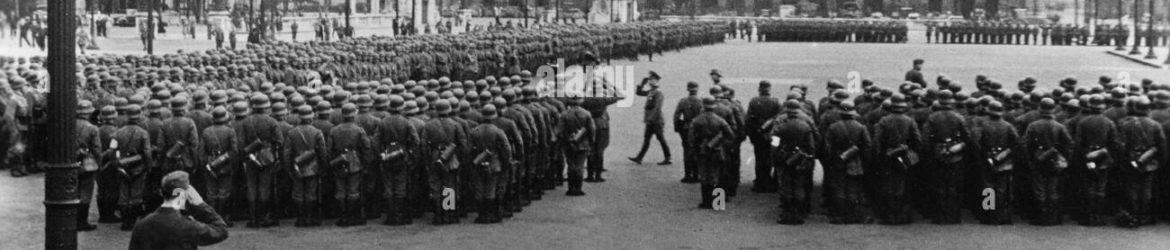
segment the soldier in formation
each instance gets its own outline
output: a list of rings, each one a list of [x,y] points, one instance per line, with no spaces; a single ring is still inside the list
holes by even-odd
[[[976,90],[964,91],[957,82],[943,75],[931,86],[906,81],[896,89],[886,89],[868,80],[857,95],[841,89],[836,82],[828,83],[830,94],[818,105],[805,104],[803,85],[793,85],[783,102],[772,99],[769,81],[760,82],[760,94],[749,105],[746,123],[741,123],[733,104],[717,101],[732,91],[724,85],[714,85],[709,96],[699,97],[704,108],[696,114],[688,113],[693,95],[683,98],[675,115],[676,126],[684,125],[684,157],[694,157],[695,167],[684,167],[686,176],[701,182],[701,208],[711,208],[713,199],[731,197],[734,169],[732,150],[739,147],[738,133],[749,133],[756,156],[766,159],[766,167],[757,168],[755,191],[780,193],[779,224],[802,224],[811,209],[811,163],[817,159],[824,168],[824,204],[830,224],[877,223],[889,225],[909,224],[920,216],[936,224],[961,224],[963,210],[970,210],[981,224],[997,225],[1012,224],[1016,219],[1043,226],[1060,225],[1067,219],[1088,227],[1113,223],[1123,227],[1140,227],[1166,218],[1168,192],[1159,182],[1165,180],[1166,131],[1170,126],[1170,85],[1147,80],[1121,83],[1106,77],[1089,86],[1078,86],[1075,77],[1062,78],[1058,89],[1035,88],[1036,79],[1030,76],[1019,81],[1018,90],[1005,89],[1000,81],[982,74],[975,79]]]
[[[907,26],[900,22],[874,21],[840,21],[810,20],[771,20],[758,23],[758,34],[763,36],[762,41],[789,42],[842,42],[865,43],[905,43],[907,38]]]
[[[296,227],[319,226],[322,219],[336,218],[339,226],[363,225],[368,219],[385,216],[384,225],[405,225],[433,210],[433,224],[456,224],[470,212],[478,214],[477,223],[498,223],[568,180],[567,196],[584,195],[583,181],[599,182],[604,168],[600,156],[607,140],[605,108],[621,99],[614,86],[600,85],[603,90],[586,97],[567,98],[537,83],[530,71],[565,58],[567,64],[596,64],[599,60],[722,42],[723,25],[709,22],[647,22],[609,25],[553,25],[529,29],[512,29],[418,37],[362,37],[330,42],[247,44],[248,48],[146,56],[88,55],[78,58],[80,146],[77,161],[88,168],[80,180],[96,187],[100,223],[122,222],[122,230],[131,230],[137,220],[164,200],[157,190],[162,176],[177,169],[192,173],[193,187],[208,195],[207,204],[236,221],[247,220],[248,227],[273,227],[282,219],[296,219]],[[46,76],[42,57],[24,58],[0,57],[0,127],[5,155],[4,164],[15,176],[37,171],[44,145]],[[644,46],[645,32],[655,32],[654,46]],[[86,217],[79,220],[80,229],[92,229]],[[82,209],[88,211],[88,200],[84,199]]]

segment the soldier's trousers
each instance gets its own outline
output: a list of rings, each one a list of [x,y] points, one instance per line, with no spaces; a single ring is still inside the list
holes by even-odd
[[[645,155],[649,148],[652,138],[657,138],[664,155],[664,160],[670,160],[671,156],[670,149],[663,134],[664,124],[660,123],[647,123],[644,133],[643,139],[640,150],[635,157],[637,159],[642,159]]]
[[[1012,171],[995,172],[985,170],[981,179],[983,189],[991,189],[994,196],[992,207],[982,206],[982,222],[989,224],[993,224],[1010,223],[1012,216],[1012,190],[1011,186],[1012,182]],[[983,199],[989,198],[980,190]],[[987,205],[985,200],[980,205]]]
[[[906,205],[906,187],[907,173],[894,159],[884,159],[883,171],[880,175],[880,189],[877,203],[881,205],[876,206],[879,219],[888,222],[909,222],[909,216]]]
[[[440,169],[434,166],[427,166],[427,174],[428,194],[431,201],[434,202],[434,207],[437,208],[442,209],[442,203],[446,196],[444,196],[444,189],[450,188],[450,189],[454,190],[458,188],[457,172]],[[457,201],[457,207],[460,206],[458,202],[460,197],[450,197]],[[449,196],[455,196],[458,194],[452,194]]]
[[[88,172],[83,170],[79,170],[78,175],[77,193],[81,204],[86,205],[90,204],[94,196],[95,185],[95,181],[97,173],[96,171],[92,172]]]
[[[213,201],[218,201],[222,200],[225,201],[230,198],[231,192],[235,189],[232,175],[218,175],[220,176],[207,178],[207,196]],[[221,204],[213,204],[213,208],[218,206]]]
[[[808,207],[809,201],[808,193],[806,188],[812,180],[812,170],[811,163],[804,163],[805,166],[789,166],[782,163],[778,163],[775,169],[778,180],[779,192],[782,214],[793,215],[803,218],[809,212],[804,208]]]
[[[755,188],[760,188],[761,191],[774,190],[776,183],[775,177],[773,172],[771,154],[771,146],[768,141],[758,141],[756,142],[752,142],[753,147],[755,167],[754,169],[756,178],[753,184],[754,184]]]
[[[1088,170],[1084,175],[1085,194],[1084,205],[1086,212],[1091,222],[1096,217],[1106,216],[1106,190],[1109,175],[1107,171],[1101,170]]]
[[[497,196],[497,191],[500,173],[492,173],[483,168],[474,169],[473,177],[469,180],[471,184],[471,192],[475,200],[482,202],[495,200]],[[486,203],[481,203],[481,205],[486,205]]]
[[[1136,221],[1147,221],[1151,219],[1151,204],[1152,194],[1151,187],[1153,179],[1153,174],[1145,172],[1136,171],[1136,169],[1129,168],[1122,170],[1123,180],[1124,198],[1125,202],[1119,206],[1121,210],[1121,214],[1130,216]]]
[[[567,174],[569,185],[568,189],[571,191],[576,190],[581,190],[581,183],[583,179],[586,162],[590,155],[591,155],[590,151],[564,150],[565,157],[568,167],[568,174]],[[591,154],[598,154],[595,151]]]
[[[308,203],[316,203],[319,199],[318,195],[319,193],[319,186],[320,182],[318,176],[311,176],[313,177],[293,178],[292,183],[292,200],[297,203],[301,204]]]
[[[343,171],[335,172],[333,176],[336,187],[335,192],[333,197],[338,201],[348,201],[352,202],[360,199],[361,195],[362,180],[364,172],[348,173],[344,173]]]
[[[1061,215],[1060,205],[1062,176],[1058,173],[1053,173],[1046,171],[1034,171],[1031,180],[1031,190],[1036,201],[1036,208],[1037,212],[1035,220],[1047,222],[1053,222],[1058,221]]]
[[[265,203],[269,202],[272,196],[272,186],[276,168],[275,166],[259,166],[252,163],[246,163],[244,171],[246,180],[245,182],[247,193],[247,201],[250,203],[260,202],[261,203]]]
[[[404,161],[400,163],[385,163],[386,167],[381,171],[382,185],[383,190],[382,195],[386,200],[403,199],[407,198],[407,187],[410,176]]]
[[[960,163],[945,163],[936,167],[936,174],[934,180],[938,182],[933,188],[936,199],[938,212],[935,218],[935,223],[956,223],[960,222],[961,203],[962,199],[959,191],[962,187],[963,181],[961,177],[961,169],[955,166],[962,164]]]
[[[687,136],[685,131],[680,133],[680,137],[682,141],[682,146],[684,161],[684,178],[697,178],[696,161],[696,152],[690,147],[691,143]]]
[[[120,192],[119,193],[120,181],[120,175],[117,170],[118,169],[111,166],[97,172],[96,182],[99,216],[99,220],[104,221],[113,221],[114,215],[117,209]]]
[[[143,199],[146,189],[145,185],[146,179],[145,175],[141,174],[137,176],[123,176],[119,185],[119,193],[118,206],[126,206],[139,205],[143,203]]]
[[[599,128],[595,131],[597,133],[591,153],[588,156],[588,169],[591,171],[604,171],[604,153],[609,144],[610,138],[610,132],[608,128]]]

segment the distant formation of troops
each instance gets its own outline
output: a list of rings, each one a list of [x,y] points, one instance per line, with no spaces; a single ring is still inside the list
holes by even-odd
[[[451,35],[357,38],[334,42],[251,44],[244,50],[215,50],[150,56],[88,55],[79,57],[78,161],[82,166],[78,225],[81,230],[95,230],[86,215],[96,188],[99,223],[121,223],[124,231],[160,203],[159,179],[172,170],[192,172],[194,186],[207,196],[208,203],[234,220],[248,220],[247,227],[275,227],[280,219],[296,218],[295,226],[319,226],[322,218],[337,218],[340,226],[360,225],[384,214],[386,225],[405,225],[433,210],[433,224],[452,224],[474,211],[477,223],[495,223],[512,216],[547,191],[568,182],[567,196],[583,196],[582,182],[603,182],[603,152],[608,143],[608,107],[624,97],[617,94],[579,98],[553,97],[533,81],[532,70],[566,58],[565,65],[590,65],[607,59],[723,42],[726,25],[707,22],[648,22],[623,24],[545,26],[538,29],[499,30]],[[43,70],[44,58],[0,58],[0,153],[0,161],[15,177],[40,170],[44,158],[47,73]],[[652,46],[645,46],[644,34],[665,31]]]
[[[841,42],[864,43],[906,43],[908,29],[904,22],[892,21],[847,21],[825,20],[766,20],[758,22],[758,32],[763,41],[782,42]]]
[[[977,44],[1049,45],[1066,46],[1114,46],[1128,44],[1130,39],[1130,27],[1122,25],[1098,25],[1091,34],[1089,27],[1079,26],[1071,24],[1042,24],[1038,25],[1014,21],[985,21],[971,22],[962,22],[940,23],[927,22],[926,38],[928,43]],[[1143,46],[1165,46],[1170,40],[1170,28],[1163,26],[1154,27],[1152,31],[1143,25],[1139,25],[1137,32],[1138,42]]]
[[[1139,227],[1170,218],[1170,174],[1161,166],[1169,163],[1166,134],[1170,129],[1170,84],[1151,82],[1118,82],[1103,76],[1096,84],[1079,84],[1075,77],[1060,79],[1058,89],[1036,89],[1037,79],[1030,77],[1020,80],[1015,91],[989,76],[977,75],[973,90],[964,90],[961,83],[942,74],[931,88],[921,77],[921,60],[916,60],[915,69],[907,73],[907,81],[894,89],[883,88],[868,80],[862,81],[863,91],[855,94],[834,80],[825,85],[830,95],[817,100],[807,98],[808,86],[792,85],[784,97],[774,97],[771,82],[759,82],[759,94],[745,106],[731,98],[735,91],[720,82],[717,70],[710,75],[715,82],[708,95],[699,96],[698,83],[687,84],[690,95],[680,100],[674,116],[676,130],[684,138],[685,182],[701,182],[701,208],[712,208],[713,199],[734,197],[739,180],[739,146],[746,138],[754,147],[756,177],[752,192],[780,193],[780,224],[802,224],[810,213],[814,161],[824,166],[823,206],[832,224],[876,223],[892,225],[911,224],[916,213],[936,224],[961,224],[961,211],[970,210],[980,223],[994,225],[1012,224],[1015,216],[1036,225],[1060,225],[1065,217],[1089,227],[1112,223],[1124,227]]]

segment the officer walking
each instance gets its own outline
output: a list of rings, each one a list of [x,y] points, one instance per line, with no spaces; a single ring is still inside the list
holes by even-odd
[[[664,121],[662,113],[663,95],[658,89],[660,78],[656,72],[651,71],[649,77],[644,79],[642,83],[637,87],[636,95],[648,97],[644,109],[645,113],[643,121],[646,125],[641,148],[637,155],[629,158],[633,162],[640,164],[648,149],[652,137],[658,139],[664,154],[664,159],[659,165],[671,165],[671,156],[669,147],[666,142],[663,134],[664,126]],[[650,89],[645,89],[646,85],[649,85]]]

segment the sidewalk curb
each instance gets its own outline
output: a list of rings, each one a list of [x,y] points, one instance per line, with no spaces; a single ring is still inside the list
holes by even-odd
[[[1163,65],[1156,63],[1149,62],[1145,60],[1139,58],[1135,58],[1128,55],[1126,51],[1120,52],[1111,50],[1107,50],[1106,53],[1112,55],[1134,62],[1140,64],[1150,67],[1158,69],[1166,69]]]

